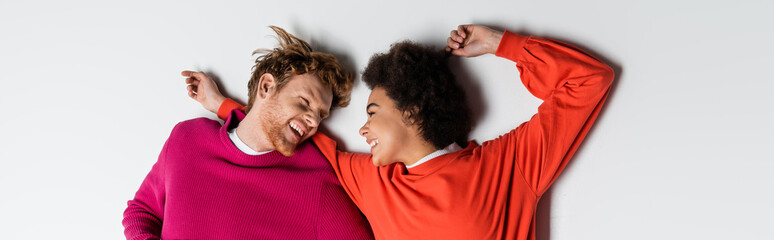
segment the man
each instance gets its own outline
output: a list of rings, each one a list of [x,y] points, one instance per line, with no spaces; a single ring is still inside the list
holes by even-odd
[[[245,112],[231,111],[222,127],[217,121],[201,118],[180,122],[173,130],[156,163],[125,211],[123,223],[127,239],[373,239],[373,235],[367,222],[342,188],[329,164],[317,148],[308,139],[316,133],[321,121],[329,115],[332,106],[341,107],[348,105],[353,79],[330,54],[314,52],[307,43],[277,27],[272,26],[280,41],[279,47],[269,51],[255,51],[264,54],[258,57],[249,84],[249,102]],[[210,82],[203,73],[184,71],[192,96],[200,101],[207,98],[206,91],[196,92],[203,82]]]

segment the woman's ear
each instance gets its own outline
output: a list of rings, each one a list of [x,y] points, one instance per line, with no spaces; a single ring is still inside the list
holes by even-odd
[[[416,105],[407,110],[402,112],[403,118],[404,123],[409,126],[414,125],[418,125],[419,123],[416,117],[418,113],[419,109]]]
[[[271,96],[276,93],[276,80],[273,75],[269,73],[266,73],[260,76],[257,92],[258,90],[257,96],[262,99],[265,99]]]

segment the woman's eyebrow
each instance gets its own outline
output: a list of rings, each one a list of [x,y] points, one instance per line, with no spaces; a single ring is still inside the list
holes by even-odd
[[[366,108],[366,110],[370,109],[372,107],[379,107],[379,105],[375,103],[369,103]]]

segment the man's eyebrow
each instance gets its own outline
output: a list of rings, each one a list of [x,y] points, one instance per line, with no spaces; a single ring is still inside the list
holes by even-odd
[[[372,107],[379,107],[379,105],[375,103],[371,103],[367,105],[366,110],[367,111]]]

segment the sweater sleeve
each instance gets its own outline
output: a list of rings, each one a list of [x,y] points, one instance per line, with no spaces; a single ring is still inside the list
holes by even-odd
[[[161,237],[165,198],[165,163],[166,153],[170,140],[168,139],[163,148],[156,162],[142,183],[133,200],[128,201],[128,206],[124,212],[122,223],[125,229],[124,232],[125,236],[128,240],[153,239],[160,239]]]
[[[237,109],[243,112],[245,111],[245,107],[240,104],[229,98],[228,98],[222,102],[220,106],[217,113],[218,118],[225,121],[231,111]]]
[[[374,239],[370,225],[354,203],[350,199],[347,192],[342,187],[337,179],[338,177],[331,174],[329,178],[322,179],[323,184],[321,190],[320,212],[317,227],[317,239],[322,240],[353,239]]]
[[[521,81],[530,93],[544,101],[538,108],[538,112],[528,121],[506,134],[482,144],[482,151],[495,158],[500,158],[506,161],[514,161],[510,165],[516,167],[522,177],[515,176],[510,181],[525,181],[532,189],[537,196],[541,196],[567,164],[594,122],[608,94],[614,74],[611,68],[588,54],[572,46],[557,41],[533,36],[527,37],[505,31],[497,51],[496,55],[516,62],[516,66],[520,73]]]

